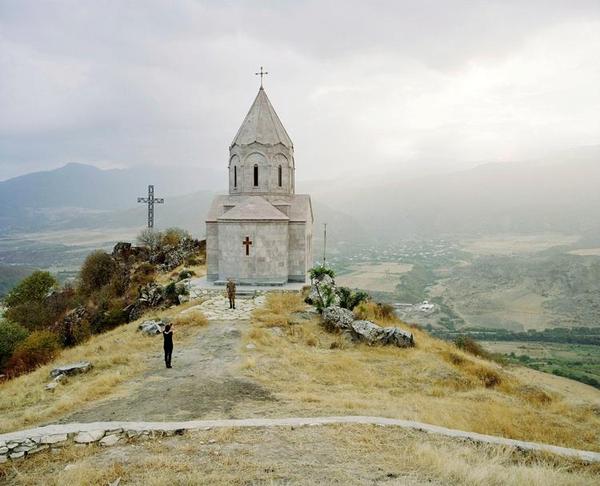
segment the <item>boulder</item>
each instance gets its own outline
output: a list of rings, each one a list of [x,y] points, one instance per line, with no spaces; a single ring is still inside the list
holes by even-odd
[[[92,365],[89,361],[84,361],[65,365],[63,365],[53,369],[50,374],[51,377],[56,377],[60,375],[73,375],[81,373],[85,373],[91,369]]]
[[[117,242],[113,248],[112,254],[113,258],[119,259],[126,260],[128,259],[132,252],[132,244],[128,242]]]
[[[138,326],[138,331],[143,332],[141,333],[148,335],[152,335],[150,336],[161,334],[165,327],[165,323],[161,320],[146,320]]]
[[[351,329],[352,324],[355,319],[353,314],[350,310],[342,308],[338,306],[331,306],[324,309],[322,316],[323,316],[323,320],[328,330],[346,330]]]
[[[83,431],[76,434],[73,440],[77,443],[84,444],[95,442],[99,440],[104,436],[105,432],[104,430],[94,430],[92,431]]]
[[[414,345],[413,335],[395,327],[389,327],[383,328],[369,321],[363,320],[356,320],[351,324],[352,334],[358,340],[366,342],[371,345],[377,344],[388,345],[392,344],[401,347],[410,347]]]

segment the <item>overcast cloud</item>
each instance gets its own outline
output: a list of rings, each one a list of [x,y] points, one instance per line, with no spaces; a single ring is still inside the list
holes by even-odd
[[[298,179],[328,178],[342,170],[359,175],[368,171],[413,174],[467,167],[480,162],[527,159],[569,147],[600,144],[600,4],[599,0],[405,1],[286,1],[271,2],[131,1],[43,1],[0,0],[0,180],[30,171],[56,167],[68,162],[89,163],[104,167],[143,165],[226,167],[228,147],[256,93],[259,81],[253,74],[261,64],[270,72],[265,81],[267,92],[295,144]]]

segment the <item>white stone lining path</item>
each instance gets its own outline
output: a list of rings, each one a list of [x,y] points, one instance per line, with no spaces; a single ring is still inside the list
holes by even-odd
[[[181,422],[105,422],[57,424],[3,434],[0,434],[0,463],[12,459],[21,459],[28,455],[62,445],[69,441],[82,444],[98,443],[104,446],[111,446],[131,438],[150,438],[163,436],[180,435],[187,431],[220,428],[286,427],[317,426],[336,424],[357,424],[400,427],[404,429],[419,431],[456,439],[509,447],[519,450],[550,453],[592,463],[600,462],[600,453],[595,452],[561,447],[547,444],[508,439],[501,437],[468,432],[412,421],[379,417],[361,416],[332,416],[334,417],[291,418],[202,420]]]

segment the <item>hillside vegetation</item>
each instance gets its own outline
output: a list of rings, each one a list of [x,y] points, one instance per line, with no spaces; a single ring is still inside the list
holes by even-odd
[[[256,349],[245,349],[244,373],[260,383],[279,399],[278,413],[290,415],[374,415],[416,420],[443,426],[518,439],[544,442],[583,449],[600,450],[600,393],[584,385],[579,385],[590,400],[580,399],[565,389],[560,392],[521,378],[520,367],[504,366],[461,350],[452,344],[435,338],[416,328],[409,328],[415,337],[415,348],[375,347],[350,343],[338,335],[325,332],[318,317],[298,322],[297,312],[303,308],[302,296],[290,294],[271,294],[264,309],[256,311],[253,323],[244,337],[246,343],[252,343]],[[384,325],[408,326],[392,316],[382,318],[375,304],[363,306],[363,317]],[[269,330],[274,326],[282,330],[282,334]]]

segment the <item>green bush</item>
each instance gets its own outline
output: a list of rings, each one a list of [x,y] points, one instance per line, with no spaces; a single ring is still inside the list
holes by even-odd
[[[309,270],[309,275],[312,280],[320,280],[323,276],[328,275],[333,279],[335,278],[335,274],[334,270],[326,266],[321,264],[315,266]]]
[[[369,294],[363,291],[353,291],[346,287],[337,287],[337,293],[340,299],[340,307],[352,310],[363,301],[366,301],[370,298]]]
[[[0,320],[0,372],[4,369],[5,364],[12,355],[17,346],[26,339],[29,333],[23,326],[6,320]]]
[[[112,256],[103,251],[99,250],[91,253],[87,256],[81,268],[79,278],[80,278],[79,287],[80,292],[84,295],[89,295],[105,286],[109,284],[117,274],[118,270],[118,266]]]
[[[179,273],[178,280],[180,281],[185,279],[190,278],[193,276],[195,276],[195,272],[194,272],[190,270],[184,270]]]
[[[5,300],[5,304],[8,309],[33,302],[42,303],[52,290],[58,286],[57,280],[47,271],[36,271],[22,281],[10,291]]]
[[[57,335],[49,331],[34,331],[24,340],[18,345],[6,365],[6,370],[9,376],[14,376],[29,372],[53,359],[58,354],[60,347]]]

